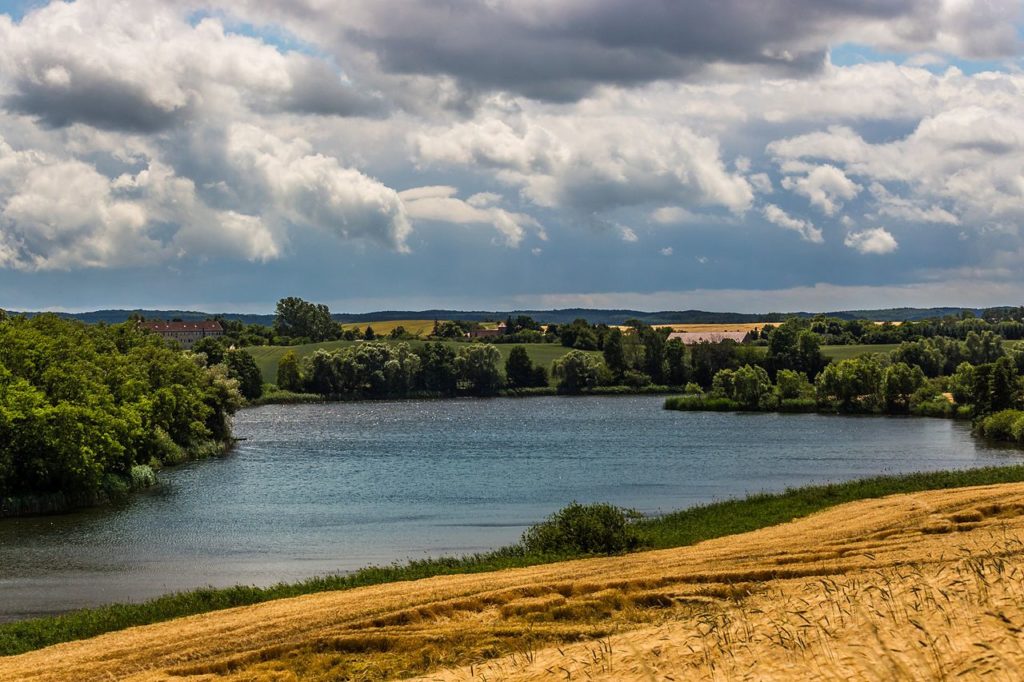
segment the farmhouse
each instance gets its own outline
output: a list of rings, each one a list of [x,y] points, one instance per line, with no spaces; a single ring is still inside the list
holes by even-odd
[[[679,339],[686,345],[693,345],[704,342],[711,343],[720,343],[724,341],[733,341],[737,343],[743,343],[749,341],[751,336],[750,331],[724,331],[710,332],[706,331],[704,332],[674,332],[669,335],[668,340]]]
[[[140,323],[141,328],[159,334],[166,340],[176,341],[185,349],[191,348],[193,344],[203,338],[210,337],[218,337],[223,335],[224,330],[218,321],[187,322],[145,321]]]
[[[505,334],[507,327],[505,323],[501,321],[496,328],[483,328],[472,330],[465,335],[470,338],[487,338],[501,336]]]

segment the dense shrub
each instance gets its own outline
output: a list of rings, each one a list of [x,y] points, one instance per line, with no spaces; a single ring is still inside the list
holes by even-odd
[[[813,398],[787,398],[780,400],[778,407],[778,411],[788,413],[808,413],[817,411],[819,408],[817,401]]]
[[[31,319],[16,316],[0,322],[0,497],[62,493],[69,499],[96,499],[103,496],[120,497],[135,465],[175,463],[196,455],[210,442],[231,440],[230,417],[240,404],[237,382],[228,378],[223,364],[207,368],[204,355],[183,353],[167,346],[160,337],[144,332],[134,323],[91,326],[42,314]]]
[[[595,504],[585,505],[573,502],[544,521],[531,527],[523,534],[521,544],[527,554],[611,554],[625,552],[636,548],[640,542],[631,523],[640,517],[638,513],[607,504]]]
[[[689,395],[671,397],[665,400],[664,408],[669,410],[690,411],[735,411],[743,409],[742,405],[731,399],[722,397]]]
[[[1007,409],[995,413],[979,420],[975,427],[976,432],[987,439],[1020,443],[1024,443],[1024,411]]]

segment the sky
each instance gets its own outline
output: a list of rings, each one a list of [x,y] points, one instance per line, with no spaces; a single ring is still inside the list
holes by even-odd
[[[0,309],[178,308],[270,313],[279,297],[296,296],[328,304],[334,312],[439,308],[488,309],[585,307],[755,312],[919,306],[984,306],[1024,304],[1024,7],[1020,0],[349,0],[194,2],[188,0],[0,0]]]

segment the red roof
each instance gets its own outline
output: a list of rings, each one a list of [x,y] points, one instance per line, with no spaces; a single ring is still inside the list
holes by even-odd
[[[204,332],[211,333],[224,331],[219,322],[215,321],[189,322],[146,321],[141,323],[142,327],[151,331],[158,332]]]

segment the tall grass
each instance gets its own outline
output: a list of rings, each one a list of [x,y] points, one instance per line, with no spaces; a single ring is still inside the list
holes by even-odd
[[[172,594],[138,604],[115,604],[53,616],[0,625],[0,655],[16,654],[63,642],[91,637],[106,632],[227,608],[313,593],[454,574],[477,573],[539,564],[589,555],[577,552],[533,553],[521,544],[486,553],[463,557],[444,557],[382,567],[369,567],[348,575],[318,577],[295,583],[284,583],[265,588],[242,586],[223,589],[208,588]],[[703,505],[632,523],[632,530],[641,548],[666,548],[684,546],[710,539],[753,530],[789,521],[842,503],[900,493],[1024,481],[1024,464],[949,472],[919,473],[792,489],[776,494],[762,494]]]

